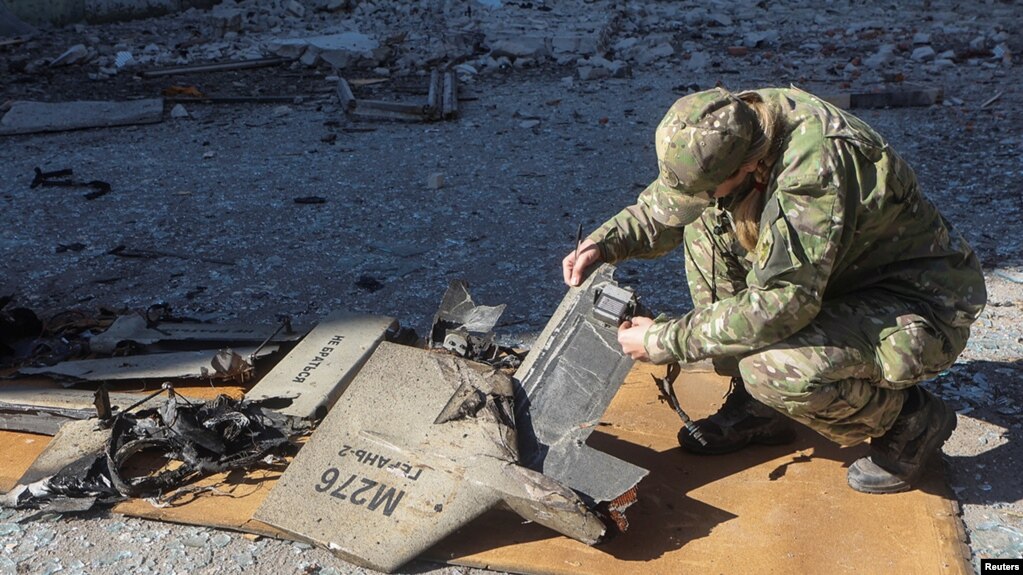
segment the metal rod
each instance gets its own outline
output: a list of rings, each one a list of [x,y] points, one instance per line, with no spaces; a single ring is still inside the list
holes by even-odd
[[[140,76],[147,77],[156,77],[188,73],[195,73],[237,70],[273,66],[289,62],[292,60],[285,58],[266,58],[262,59],[245,60],[172,67],[143,71]]]
[[[281,323],[276,330],[261,343],[249,356],[249,364],[254,365],[258,353],[275,337],[287,326],[290,334],[290,319],[286,317],[281,319]]]
[[[375,110],[399,112],[399,113],[416,115],[421,119],[427,116],[427,111],[425,106],[421,104],[411,104],[385,101],[375,100],[356,100],[356,110],[362,112]]]
[[[313,95],[296,95],[294,96],[214,96],[192,97],[166,97],[168,101],[180,103],[190,102],[191,103],[209,104],[228,103],[293,103],[296,97],[300,97],[304,99],[310,99],[314,97]]]
[[[356,107],[356,101],[350,85],[343,77],[339,77],[337,90],[340,104],[343,110],[350,111]]]
[[[431,73],[427,102],[427,106],[431,111],[436,112],[440,107],[440,103],[442,96],[442,91],[440,73],[438,69],[434,69]]]
[[[454,71],[448,71],[444,74],[443,116],[446,119],[454,118],[458,113],[458,96],[457,77]]]

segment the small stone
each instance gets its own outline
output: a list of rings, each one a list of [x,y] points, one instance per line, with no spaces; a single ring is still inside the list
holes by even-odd
[[[625,78],[631,76],[631,67],[628,63],[618,60],[614,60],[608,69],[612,77],[617,78]]]
[[[272,113],[274,117],[282,117],[291,114],[292,110],[291,106],[285,105],[281,105],[273,109]]]
[[[308,47],[303,53],[299,60],[304,66],[313,67],[320,58],[320,51],[312,47]],[[347,60],[341,64],[343,65],[337,67],[343,68],[345,63],[347,65]]]
[[[761,45],[771,45],[777,43],[780,34],[774,30],[747,33],[743,38],[743,45],[748,48],[755,48]]]
[[[544,38],[521,38],[516,40],[500,40],[491,44],[491,55],[495,58],[500,59],[501,57],[516,58],[539,58],[549,55]]]
[[[671,44],[665,42],[641,52],[636,56],[636,62],[641,65],[645,65],[660,59],[673,55],[675,51]]]
[[[882,67],[892,62],[895,57],[895,45],[891,44],[886,44],[879,47],[878,51],[874,54],[866,58],[862,62],[865,67],[876,69]]]
[[[290,0],[287,6],[287,12],[295,16],[295,17],[302,18],[305,14],[306,9],[303,5],[296,0]]]
[[[931,39],[931,35],[927,33],[916,33],[913,37],[912,41],[914,45],[924,45],[929,44]]]
[[[602,67],[588,66],[582,66],[576,69],[580,80],[587,81],[610,77],[611,73],[608,69]]]
[[[701,70],[710,64],[711,58],[709,54],[705,51],[695,51],[690,54],[690,58],[686,62],[688,68],[695,70]]]
[[[727,27],[733,26],[734,22],[733,22],[732,18],[725,14],[721,13],[713,13],[708,15],[709,22],[712,22],[718,26]]]
[[[726,49],[729,55],[739,57],[747,55],[749,49],[744,46],[730,46]]]
[[[130,65],[134,64],[135,62],[133,55],[130,51],[120,51],[115,54],[114,64],[117,69],[123,68]]]
[[[250,567],[254,565],[255,559],[250,552],[242,552],[234,556],[234,562],[240,567]]]
[[[391,73],[390,69],[385,67],[377,67],[372,70],[374,74],[384,77],[390,77]]]
[[[50,62],[50,66],[67,66],[84,61],[88,56],[88,49],[82,44],[76,44]]]
[[[239,9],[226,7],[222,5],[214,8],[210,13],[210,27],[216,36],[222,37],[228,32],[237,32],[242,30],[244,19],[244,12]]]
[[[172,109],[170,114],[172,118],[181,119],[190,117],[189,113],[183,105],[179,103],[175,105]]]
[[[430,173],[427,179],[427,187],[430,189],[435,190],[439,189],[443,187],[445,183],[445,179],[443,173]]]
[[[1008,65],[1011,64],[1012,55],[1010,50],[1006,44],[1002,43],[1003,44],[999,44],[992,49],[992,53],[996,59],[1002,60],[1002,62]]]
[[[936,54],[935,50],[930,46],[922,46],[913,50],[911,57],[912,60],[920,62],[933,60]]]
[[[530,120],[525,120],[519,123],[519,127],[525,129],[530,129],[538,127],[541,123],[540,120],[532,119]]]

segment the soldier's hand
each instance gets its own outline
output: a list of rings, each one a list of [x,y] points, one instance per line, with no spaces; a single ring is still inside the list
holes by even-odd
[[[648,329],[654,324],[654,320],[648,317],[636,316],[631,321],[627,320],[620,325],[618,329],[618,342],[622,347],[623,353],[638,361],[649,361],[644,342],[645,335]]]
[[[562,260],[563,275],[565,283],[570,286],[577,286],[581,284],[586,270],[592,265],[599,262],[601,258],[600,250],[596,243],[591,240],[586,239],[579,245],[578,250],[573,250]]]

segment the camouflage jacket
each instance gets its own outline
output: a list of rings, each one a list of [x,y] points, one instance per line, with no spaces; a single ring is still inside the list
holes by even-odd
[[[811,323],[826,300],[877,288],[919,304],[920,315],[929,316],[944,334],[964,345],[969,325],[980,315],[987,297],[979,262],[972,249],[919,191],[916,176],[902,158],[872,129],[862,121],[799,89],[765,89],[757,92],[782,115],[782,148],[765,193],[758,245],[749,258],[753,260],[744,291],[675,319],[660,320],[655,330],[658,346],[675,356],[652,359],[687,361],[748,353],[785,339]],[[626,208],[589,236],[600,248],[605,260],[611,263],[632,257],[658,257],[682,244],[682,229],[670,227],[655,219],[656,206],[645,192],[634,205]]]

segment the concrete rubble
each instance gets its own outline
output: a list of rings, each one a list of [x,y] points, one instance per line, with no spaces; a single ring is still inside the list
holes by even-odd
[[[386,71],[387,76],[419,74],[433,61],[456,62],[474,75],[542,65],[574,65],[582,82],[629,76],[632,67],[653,67],[680,61],[695,69],[722,64],[721,56],[764,58],[784,42],[779,29],[758,25],[760,7],[741,17],[736,7],[679,9],[669,4],[619,3],[603,0],[528,4],[471,2],[463,9],[429,0],[401,3],[369,1],[266,2],[226,0],[208,11],[193,9],[163,18],[170,24],[202,33],[204,42],[184,37],[150,40],[131,47],[125,42],[110,44],[91,34],[50,61],[26,63],[31,70],[46,62],[53,66],[89,63],[97,80],[143,67],[182,65],[225,60],[248,60],[277,55],[293,60],[296,66]],[[847,56],[846,75],[884,69],[910,62],[942,68],[959,64],[1011,66],[1012,57],[1005,32],[997,28],[956,46],[943,46],[958,28],[935,26],[934,31],[890,35],[885,43],[879,27],[864,23],[841,30],[828,29],[829,42],[804,45],[812,57],[831,54],[833,46],[841,45]],[[806,12],[811,27],[824,29],[822,18]],[[144,24],[123,23],[126,32],[143,29]],[[955,56],[970,50],[970,57]]]

